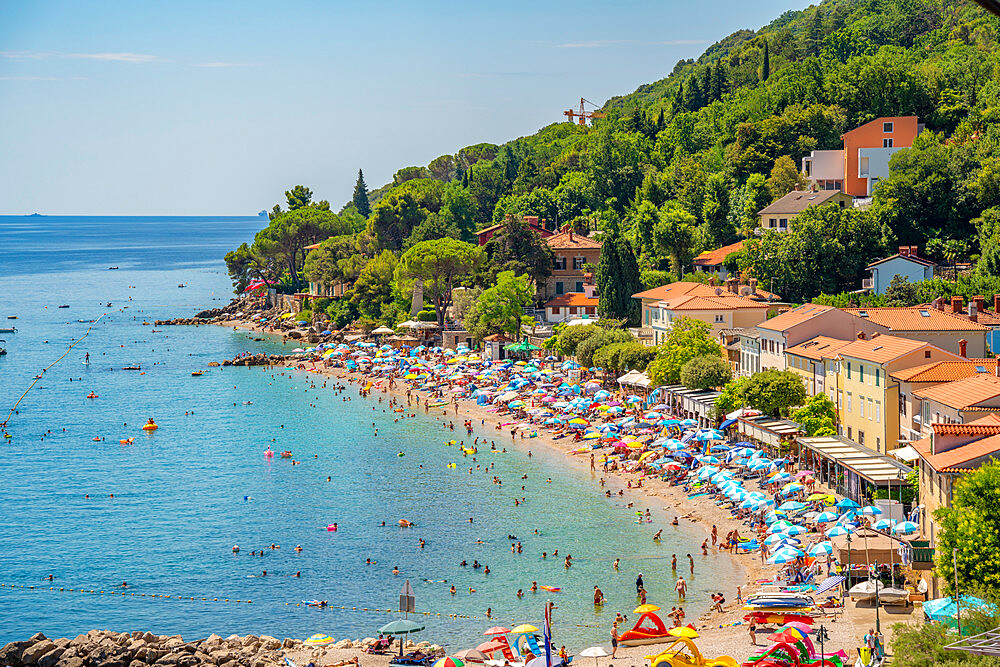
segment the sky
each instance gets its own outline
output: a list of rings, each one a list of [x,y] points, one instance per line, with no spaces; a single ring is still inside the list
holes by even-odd
[[[304,183],[336,210],[350,198],[359,167],[371,189],[385,184],[401,166],[428,164],[435,157],[481,141],[500,143],[564,119],[562,111],[578,104],[581,96],[598,103],[666,76],[680,58],[695,58],[710,44],[740,28],[757,29],[785,11],[806,6],[804,0],[699,0],[520,1],[322,2],[222,2],[175,0],[166,3],[15,0],[0,3],[0,214],[161,215],[244,215],[271,208],[289,187]]]

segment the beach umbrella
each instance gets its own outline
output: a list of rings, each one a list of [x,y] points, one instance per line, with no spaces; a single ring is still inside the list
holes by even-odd
[[[795,501],[787,501],[781,505],[780,505],[778,509],[784,511],[794,511],[803,509],[807,507],[805,504]]]
[[[503,626],[495,626],[486,630],[483,634],[484,636],[499,635],[503,635],[511,632],[511,630]]]
[[[880,519],[871,525],[874,530],[883,531],[893,528],[895,523],[892,519],[886,518],[884,519]]]
[[[818,501],[822,501],[828,504],[832,504],[835,502],[835,498],[832,494],[816,493],[812,493],[807,499],[808,501],[813,502]]]
[[[692,419],[685,419],[680,422],[680,425],[685,427],[692,426],[697,426],[698,422],[696,420]]]
[[[804,555],[804,553],[797,549],[790,547],[786,547],[781,549],[767,559],[767,562],[771,564],[783,564],[791,562]]]
[[[460,659],[452,657],[446,657],[439,659],[433,663],[433,667],[464,667],[464,662]]]
[[[810,470],[801,470],[803,471],[798,471],[795,475],[796,478],[803,478],[813,476],[814,472]]]
[[[915,523],[911,521],[903,521],[893,526],[892,531],[898,535],[904,535],[913,533],[919,531],[919,526]]]
[[[669,629],[668,634],[674,637],[682,637],[691,639],[700,637],[698,633],[693,627],[689,626],[681,626]]]
[[[861,509],[861,513],[866,516],[872,516],[870,517],[880,516],[883,512],[880,508],[876,506],[870,505],[865,507]]]
[[[425,626],[422,624],[409,619],[399,619],[382,626],[378,631],[382,634],[409,634],[423,630]]]
[[[601,657],[605,657],[609,655],[600,645],[583,649],[578,655],[582,657],[595,657],[595,666],[598,661],[597,659]]]
[[[831,542],[827,541],[823,541],[816,544],[809,548],[807,553],[811,556],[831,555],[833,551],[833,546]]]
[[[791,483],[784,485],[781,490],[781,494],[788,495],[804,488],[803,485],[795,482],[791,482]]]
[[[791,479],[792,477],[790,473],[784,472],[778,472],[771,476],[770,479],[771,482],[779,482]],[[768,465],[774,465],[773,464]]]
[[[768,532],[771,533],[782,532],[786,528],[790,527],[793,525],[790,521],[784,520],[778,520],[771,524],[768,528]]]
[[[713,456],[696,456],[695,458],[704,464],[717,464],[721,462],[717,457]]]
[[[510,633],[515,634],[525,634],[539,632],[539,629],[535,626],[526,623],[517,626],[510,630]]]
[[[772,546],[784,541],[789,538],[784,534],[780,532],[777,532],[770,535],[764,539],[763,543],[769,546]]]
[[[836,503],[836,507],[843,510],[848,509],[857,509],[861,506],[856,502],[848,498],[844,498]]]
[[[807,531],[805,528],[799,525],[792,525],[785,528],[782,532],[788,535],[792,536],[806,533]]]
[[[652,613],[660,610],[661,608],[656,605],[647,603],[641,605],[634,609],[633,613],[637,614],[641,614]]]
[[[334,638],[322,633],[317,633],[304,640],[304,644],[311,646],[316,646],[328,644],[334,642]]]
[[[852,531],[848,529],[838,525],[827,531],[826,531],[825,535],[828,537],[846,536],[852,534]]]
[[[812,519],[816,523],[827,523],[836,522],[839,517],[835,513],[831,512],[822,512]]]
[[[454,654],[454,657],[467,663],[484,663],[489,657],[483,652],[473,648],[474,649],[465,649]]]

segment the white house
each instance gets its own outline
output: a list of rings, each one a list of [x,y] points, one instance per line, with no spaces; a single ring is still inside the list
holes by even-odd
[[[871,277],[863,280],[863,289],[877,294],[884,294],[896,274],[912,283],[932,279],[935,262],[917,256],[917,246],[899,246],[897,254],[874,262],[867,267],[871,272]]]

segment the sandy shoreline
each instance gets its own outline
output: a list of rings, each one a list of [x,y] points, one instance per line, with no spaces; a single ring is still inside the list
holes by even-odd
[[[657,478],[643,477],[641,488],[628,487],[628,480],[635,481],[636,476],[617,471],[603,472],[599,466],[591,475],[595,494],[610,488],[615,494],[621,488],[631,501],[644,506],[640,499],[648,499],[649,505],[697,526],[708,540],[711,554],[711,527],[716,525],[720,539],[733,528],[746,532],[746,526],[735,521],[727,511],[710,502],[697,503],[688,498],[681,487],[671,486]],[[557,439],[542,429],[535,438],[511,438],[509,430],[496,426],[511,420],[510,415],[500,415],[467,399],[460,399],[457,408],[452,406],[433,408],[426,414],[456,422],[473,421],[474,434],[487,441],[495,440],[499,446],[534,447],[543,446],[562,454],[569,464],[588,471],[590,457],[570,454],[580,445],[569,438]],[[696,641],[706,657],[729,655],[741,661],[762,649],[752,645],[747,626],[740,624],[746,612],[735,602],[736,590],[723,590],[727,600],[722,613],[710,611],[696,617],[690,612],[684,622],[694,624],[702,637]],[[864,607],[856,607],[849,599],[843,613],[823,621],[829,636],[826,645],[829,651],[844,650],[853,658],[865,632],[874,624],[874,610]],[[743,597],[760,589],[757,581],[772,578],[775,567],[763,564],[758,553],[736,555],[725,553],[741,571]],[[308,658],[318,665],[325,665],[360,655],[365,664],[380,664],[384,658],[363,654],[353,649],[328,649]],[[366,375],[341,368],[323,368],[322,364],[306,363],[305,369],[356,386],[368,380]],[[667,645],[619,647],[616,659],[638,665]],[[372,388],[406,405],[407,384],[397,381],[393,387]],[[910,621],[913,615],[894,614],[883,608],[882,633],[889,639],[891,622]],[[227,321],[219,325],[266,335],[280,336],[244,321]],[[597,632],[594,643],[611,650],[609,627]],[[758,645],[767,646],[766,636],[771,633],[758,628]],[[706,601],[680,601],[686,608],[693,603],[702,608],[708,606]],[[679,601],[674,598],[654,602],[671,606]],[[679,570],[682,575],[688,571],[682,557]],[[600,658],[599,665],[611,662],[610,658]],[[603,477],[607,486],[600,487],[597,480]],[[420,392],[421,406],[428,394]],[[420,410],[415,402],[410,408]],[[631,616],[630,610],[621,610]]]

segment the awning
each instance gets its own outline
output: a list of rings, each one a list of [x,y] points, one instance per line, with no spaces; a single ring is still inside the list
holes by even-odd
[[[909,445],[905,445],[905,446],[895,449],[889,452],[888,453],[898,459],[910,463],[919,457],[919,455],[913,447]]]

